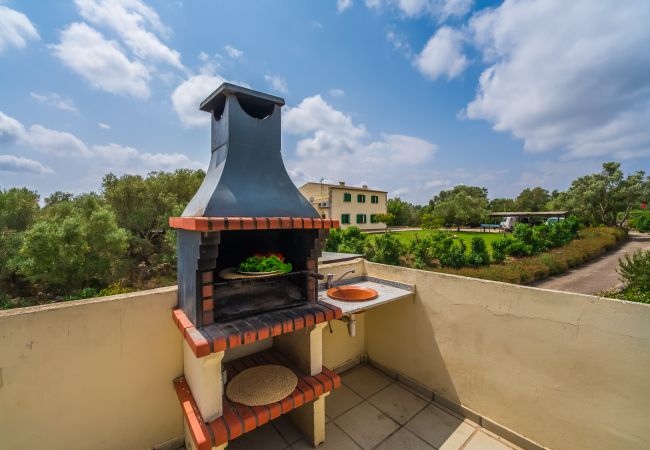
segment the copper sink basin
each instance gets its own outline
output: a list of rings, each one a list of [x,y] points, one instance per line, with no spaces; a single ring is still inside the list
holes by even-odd
[[[378,292],[375,290],[367,287],[355,286],[339,286],[328,289],[326,293],[331,298],[342,301],[355,302],[366,301],[374,299],[378,296]]]

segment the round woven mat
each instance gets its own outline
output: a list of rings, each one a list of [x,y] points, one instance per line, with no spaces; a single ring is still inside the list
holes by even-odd
[[[296,388],[298,380],[295,374],[289,369],[283,366],[277,365],[262,365],[243,370],[238,374],[227,384],[226,393],[228,399],[248,406],[260,406],[265,405],[279,401],[288,396]]]

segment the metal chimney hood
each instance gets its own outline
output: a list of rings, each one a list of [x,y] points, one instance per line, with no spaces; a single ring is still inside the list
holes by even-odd
[[[284,217],[319,218],[319,214],[297,189],[291,180],[282,161],[281,150],[281,108],[284,104],[284,99],[225,82],[201,103],[200,109],[211,114],[211,160],[206,176],[198,191],[182,213],[182,217]]]

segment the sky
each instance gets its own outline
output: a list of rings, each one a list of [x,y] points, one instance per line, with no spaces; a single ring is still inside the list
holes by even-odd
[[[21,185],[37,190],[44,197],[57,190],[78,193],[101,190],[102,175],[207,167],[210,154],[209,114],[199,111],[198,104],[224,80],[283,97],[282,153],[287,168],[297,186],[308,180],[368,185],[411,202],[424,203],[439,191],[460,184],[486,186],[491,198],[516,196],[525,186],[564,190],[575,177],[598,171],[603,161],[620,161],[625,172],[650,171],[650,4],[647,0],[552,0],[492,1],[452,0],[212,1],[114,0],[0,1],[0,189]]]

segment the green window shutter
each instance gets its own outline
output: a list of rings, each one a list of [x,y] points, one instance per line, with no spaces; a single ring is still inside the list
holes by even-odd
[[[371,203],[377,204],[378,202],[379,204],[379,197],[376,195],[372,195],[371,198]]]
[[[377,223],[377,219],[375,214],[371,214],[370,217],[370,222],[373,223]]]
[[[357,214],[356,219],[356,223],[361,224],[365,224],[367,221],[367,216],[364,214]]]
[[[357,202],[360,203],[365,203],[366,199],[366,196],[362,194],[358,194],[357,197]]]
[[[350,193],[344,193],[344,202],[351,202],[352,196],[352,194]]]
[[[341,217],[341,223],[344,224],[349,224],[350,222],[350,215],[348,214],[342,214]]]

